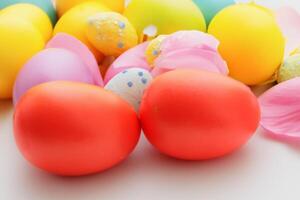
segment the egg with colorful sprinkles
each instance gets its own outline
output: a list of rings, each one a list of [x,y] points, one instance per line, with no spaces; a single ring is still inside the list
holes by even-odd
[[[149,85],[152,81],[152,77],[150,73],[146,70],[139,68],[132,68],[123,71],[119,73],[110,80],[105,87],[105,89],[117,94],[124,99],[130,104],[134,107],[138,113],[139,109],[141,101],[144,91]]]
[[[118,13],[112,12],[104,12],[102,13],[98,13],[88,18],[86,30],[86,35],[89,41],[102,53],[107,56],[116,56],[116,57],[120,55],[127,50],[137,45],[138,43],[138,37],[135,29],[125,17]]]

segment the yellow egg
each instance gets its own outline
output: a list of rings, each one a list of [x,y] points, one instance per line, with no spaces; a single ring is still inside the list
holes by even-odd
[[[285,43],[283,35],[272,12],[266,8],[252,4],[239,4],[228,7],[221,11],[212,21],[209,27],[208,32],[216,37],[220,42],[219,50],[222,56],[227,62],[230,72],[230,76],[249,85],[256,85],[264,82],[271,78],[278,68],[283,60]]]
[[[109,11],[109,9],[105,7],[101,4],[93,2],[87,2],[74,7],[64,14],[59,20],[56,25],[54,29],[54,34],[56,34],[62,32],[67,33],[75,37],[80,40],[89,47],[89,48],[93,53],[98,61],[99,63],[103,57],[103,56],[88,40],[85,33],[86,24],[89,17],[94,15],[95,14],[100,12]]]
[[[120,13],[123,12],[123,11],[125,4],[124,0],[56,0],[56,5],[59,17],[60,16],[61,16],[67,11],[71,8],[81,3],[87,2],[88,1],[92,1],[100,3],[107,7],[113,11],[120,12]]]
[[[113,12],[102,12],[104,13],[99,13],[88,18],[86,29],[86,34],[90,42],[102,53],[107,56],[113,56],[117,57],[127,50],[137,45],[138,39],[136,31],[126,18],[121,15],[121,14]]]
[[[25,62],[35,54],[44,48],[45,42],[41,34],[38,29],[34,27],[31,23],[19,18],[9,18],[0,16],[0,80],[0,99],[7,99],[12,97],[12,91],[14,82],[17,75],[22,66],[26,63]]]
[[[2,10],[1,9],[0,15],[1,17],[16,18],[14,17],[20,18],[29,22],[33,24],[41,33],[42,34],[45,41],[48,41],[52,35],[52,24],[49,17],[48,16],[42,9],[32,4],[14,4]]]
[[[152,36],[168,34],[181,30],[197,30],[206,31],[206,25],[204,17],[202,13],[194,3],[190,0],[131,0],[127,8],[125,9],[124,14],[133,25],[137,31],[139,37],[143,38],[144,33],[144,29],[147,29],[149,27],[156,27],[156,34]]]
[[[152,66],[155,60],[159,55],[161,51],[161,45],[164,40],[167,36],[168,35],[161,35],[159,36],[151,41],[150,41],[145,53],[146,55],[146,59],[148,63]]]

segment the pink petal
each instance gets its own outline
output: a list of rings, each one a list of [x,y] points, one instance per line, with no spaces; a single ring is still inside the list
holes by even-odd
[[[276,14],[277,20],[285,37],[286,41],[286,55],[290,54],[293,51],[300,46],[300,15],[295,9],[291,7],[285,6],[286,7],[282,7],[276,11]]]
[[[195,47],[193,48],[187,48],[169,52],[162,55],[157,58],[154,64],[154,68],[152,72],[152,76],[157,76],[165,72],[176,69],[180,68],[184,68],[197,69],[205,70],[226,75],[228,74],[228,69],[226,64],[218,53],[203,49]]]
[[[174,33],[169,36],[162,42],[161,49],[161,54],[167,53],[178,49],[187,48],[201,47],[215,51],[217,51],[218,46],[219,42],[216,38],[211,35],[198,31],[179,31],[175,33]]]
[[[261,107],[261,125],[265,130],[268,133],[278,136],[285,136],[295,138],[300,138],[300,78],[295,78],[290,80],[283,82],[277,85],[266,92],[259,98],[259,102]]]
[[[70,35],[63,33],[58,33],[47,43],[46,48],[59,48],[68,50],[74,53],[78,56],[79,56],[89,69],[93,75],[94,80],[96,85],[104,86],[103,82],[97,62],[94,56],[90,50],[80,41],[74,37]]]
[[[110,67],[106,73],[105,79],[104,82],[106,83],[113,77],[120,72],[126,69],[131,68],[141,68],[150,71],[150,67],[146,60],[145,53],[147,47],[149,43],[150,42],[145,42],[135,47],[130,49],[117,58]]]

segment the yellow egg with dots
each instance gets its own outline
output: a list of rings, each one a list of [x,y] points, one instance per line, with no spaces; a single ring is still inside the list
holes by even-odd
[[[45,41],[47,41],[51,38],[52,34],[52,24],[49,17],[48,16],[42,9],[32,4],[21,3],[19,4],[15,4],[7,7],[2,10],[1,10],[0,14],[1,18],[7,17],[8,18],[19,18],[31,23],[39,30],[43,37]]]
[[[45,44],[44,38],[37,28],[33,26],[29,21],[15,17],[16,18],[0,17],[0,99],[8,99],[12,97],[12,91],[14,82],[17,75],[19,71],[26,62],[29,59],[38,52],[44,48]]]
[[[125,1],[123,0],[56,0],[56,5],[59,17],[60,16],[61,16],[70,9],[75,6],[85,2],[89,2],[93,1],[101,4],[107,7],[113,11],[119,12],[122,13],[125,5]]]
[[[220,42],[219,50],[222,56],[227,63],[230,71],[230,76],[248,85],[257,85],[265,82],[272,77],[282,62],[284,54],[285,42],[284,37],[272,11],[266,8],[252,3],[247,4],[238,4],[225,8],[214,17],[208,29],[208,33],[214,35]]]
[[[62,16],[57,23],[54,29],[54,35],[61,32],[69,34],[75,37],[85,44],[93,53],[98,61],[100,63],[103,58],[103,56],[88,40],[85,33],[86,24],[89,17],[102,12],[109,11],[109,9],[101,4],[96,2],[87,2],[78,5],[71,9]]]
[[[107,56],[113,56],[117,57],[127,50],[137,45],[138,43],[138,37],[136,31],[126,18],[120,14],[115,12],[102,12],[104,13],[99,13],[88,18],[86,29],[86,34],[89,41],[102,53]]]
[[[148,64],[153,67],[154,62],[155,60],[159,55],[161,51],[161,45],[164,40],[167,36],[168,35],[161,35],[159,36],[151,41],[150,41],[145,53]]]

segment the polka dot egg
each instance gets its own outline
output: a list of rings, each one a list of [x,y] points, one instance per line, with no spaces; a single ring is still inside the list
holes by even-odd
[[[136,111],[138,112],[144,91],[152,81],[152,77],[150,73],[146,70],[138,68],[132,68],[123,71],[119,73],[110,80],[105,87],[105,89],[111,91],[116,94],[120,96],[133,106]]]
[[[120,55],[127,50],[137,45],[138,41],[138,37],[136,31],[130,23],[125,17],[118,13],[110,12],[102,12],[104,13],[99,13],[90,17],[87,23],[86,34],[88,39],[92,44],[96,48],[106,56],[116,56],[116,57]]]

